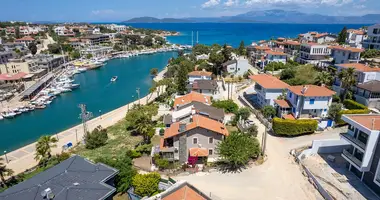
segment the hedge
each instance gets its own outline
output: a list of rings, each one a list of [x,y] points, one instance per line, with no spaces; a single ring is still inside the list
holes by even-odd
[[[370,110],[366,109],[357,109],[353,110],[343,110],[339,112],[339,118],[336,122],[336,125],[341,126],[346,124],[346,122],[341,119],[341,116],[345,114],[366,114],[370,113]]]
[[[350,110],[366,110],[369,108],[365,106],[364,105],[359,103],[352,100],[349,100],[347,99],[343,101],[343,103],[345,107],[346,108]]]
[[[291,136],[295,136],[312,133],[317,130],[318,123],[317,120],[310,119],[306,119],[292,120],[286,119],[274,118],[273,121],[273,129],[276,134],[280,135]]]

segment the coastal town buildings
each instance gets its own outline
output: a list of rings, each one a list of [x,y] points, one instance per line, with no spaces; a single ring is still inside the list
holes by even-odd
[[[353,92],[355,99],[355,101],[364,105],[370,108],[374,108],[380,110],[380,80],[371,80],[364,83],[358,84],[357,85],[353,87]]]
[[[92,46],[93,45],[98,45],[110,42],[110,37],[106,35],[87,35],[89,36],[82,37],[81,40],[84,44]]]
[[[360,60],[360,55],[364,50],[365,49],[353,48],[355,47],[341,46],[330,46],[327,48],[331,49],[331,56],[333,59],[333,63],[335,64],[354,63],[358,63]]]
[[[299,57],[297,59],[299,63],[303,64],[307,64],[320,65],[321,61],[328,60],[329,57],[331,53],[331,49],[328,48],[328,45],[321,44],[309,42],[310,43],[305,43],[301,44]]]
[[[119,171],[104,164],[99,163],[95,164],[84,158],[76,155],[74,155],[66,160],[16,185],[9,188],[0,194],[0,199],[15,200],[32,200],[55,199],[73,199],[92,200],[96,199],[103,200],[111,200],[115,193],[114,180]]]
[[[313,42],[320,44],[324,44],[328,43],[335,42],[337,37],[334,35],[327,33],[320,33],[322,34],[318,34],[314,35],[313,40]]]
[[[59,36],[69,36],[71,37],[75,35],[74,32],[73,32],[69,29],[68,29],[64,26],[59,26],[54,28],[54,32]]]
[[[90,54],[94,57],[99,57],[104,56],[112,52],[113,50],[113,48],[112,47],[96,45],[97,46],[90,46],[86,48],[84,48],[80,50],[80,54],[83,56]]]
[[[300,49],[301,42],[300,44],[298,41],[288,40],[284,42],[284,53],[285,53],[291,56],[295,56],[299,53]]]
[[[176,122],[170,125],[170,127],[165,130],[164,136],[161,140],[160,145],[160,152],[162,157],[172,161],[178,160],[181,163],[189,162],[190,164],[194,159],[197,164],[203,164],[205,161],[210,162],[215,161],[218,157],[216,150],[215,152],[216,145],[224,139],[229,133],[223,123],[214,120],[202,115],[193,115],[190,123],[186,124],[180,122]]]
[[[265,52],[271,50],[271,48],[267,46],[261,46],[255,45],[257,46],[251,46],[247,47],[247,52],[252,64],[256,67],[260,69],[263,69],[264,66],[263,65],[264,56],[266,55]]]
[[[287,58],[287,54],[282,52],[278,52],[269,50],[265,52],[266,56],[265,55],[264,67],[268,64],[272,62],[279,62],[285,64],[286,64]]]
[[[195,80],[211,80],[211,78],[212,72],[208,72],[204,70],[200,71],[195,71],[188,73],[188,81],[191,85]]]
[[[187,88],[189,92],[194,91],[205,95],[212,96],[218,93],[219,89],[219,88],[218,84],[216,80],[194,80],[194,82],[193,83],[188,85]]]
[[[181,106],[194,102],[199,102],[203,103],[207,105],[211,105],[211,100],[210,96],[203,95],[197,92],[189,92],[191,93],[181,96],[175,98],[173,106],[175,110],[179,108]]]
[[[275,102],[274,100],[275,100],[286,91],[289,86],[288,84],[271,75],[265,74],[261,74],[257,75],[249,76],[251,77],[249,78],[255,82],[254,89],[256,93],[255,103],[260,107],[269,106],[274,106]]]
[[[127,30],[128,28],[128,26],[124,25],[108,24],[110,25],[106,25],[107,28],[111,30],[118,31],[116,32],[121,32]]]
[[[347,32],[346,45],[347,43],[350,47],[359,48],[361,49],[363,45],[362,44],[362,43],[366,38],[367,40],[367,36],[365,35],[365,31],[360,29],[359,30],[355,29],[348,29]]]
[[[15,40],[16,43],[20,43],[25,45],[26,46],[27,46],[31,43],[35,42],[35,39],[29,36],[26,36]]]
[[[380,24],[376,24],[368,27],[367,35],[368,35],[367,39],[363,40],[362,44],[365,49],[375,49],[380,50]]]
[[[9,59],[7,63],[0,64],[0,70],[2,74],[8,74],[12,75],[17,74],[21,72],[28,74],[34,72],[36,72],[39,68],[37,61],[29,59],[22,58],[20,59]]]
[[[179,107],[178,106],[176,110],[174,110],[170,116],[166,116],[164,120],[165,125],[169,125],[175,122],[190,123],[193,115],[202,115],[214,120],[224,123],[225,122],[225,118],[224,110],[199,102],[195,101],[192,102]]]
[[[10,51],[3,51],[5,52],[0,52],[0,64],[3,64],[8,62],[10,60],[8,59],[12,59],[14,57],[14,53]],[[0,70],[0,74],[2,73]]]

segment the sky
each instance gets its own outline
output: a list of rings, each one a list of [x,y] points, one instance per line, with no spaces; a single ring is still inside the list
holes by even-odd
[[[35,0],[25,0],[7,1],[3,0],[0,9],[0,21],[26,21],[30,22],[37,21],[56,21],[79,22],[117,22],[127,20],[134,17],[150,16],[160,18],[171,17],[175,18],[194,17],[206,17],[229,16],[257,10],[281,9],[286,10],[294,10],[306,13],[315,13],[327,15],[342,16],[346,16],[372,14],[380,14],[380,0],[136,0]]]

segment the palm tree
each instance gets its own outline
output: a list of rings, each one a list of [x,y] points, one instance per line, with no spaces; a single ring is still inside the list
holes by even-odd
[[[348,90],[351,90],[352,86],[354,86],[356,83],[356,78],[355,69],[353,68],[349,68],[345,70],[342,70],[338,75],[338,76],[341,81],[341,88],[345,89],[344,90],[343,96],[343,100],[345,99],[347,94]]]
[[[320,85],[330,85],[332,81],[333,78],[332,77],[330,73],[325,71],[321,71],[323,72],[319,72],[317,75],[316,79],[316,83]]]
[[[44,161],[44,164],[46,164],[45,161],[51,157],[51,147],[56,147],[56,145],[55,143],[59,141],[55,138],[50,136],[45,135],[47,136],[41,136],[37,142],[36,147],[35,159],[37,160]]]
[[[3,187],[4,185],[6,186],[5,178],[3,177],[8,176],[12,176],[14,172],[13,171],[12,169],[5,168],[7,167],[2,163],[3,159],[4,158],[0,158],[0,177]]]

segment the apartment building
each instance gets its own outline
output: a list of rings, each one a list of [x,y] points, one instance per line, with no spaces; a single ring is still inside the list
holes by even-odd
[[[326,60],[328,59],[331,53],[331,49],[328,48],[328,45],[325,45],[316,43],[312,43],[308,42],[310,43],[305,43],[301,44],[300,49],[300,53],[298,59],[298,61],[302,64],[310,64],[319,65],[321,61]]]
[[[288,84],[271,75],[265,74],[261,74],[257,75],[249,76],[251,77],[249,78],[255,82],[254,89],[256,93],[256,97],[255,102],[259,107],[269,106],[274,106],[274,100],[275,100],[286,91],[289,86]]]
[[[299,53],[300,49],[300,45],[302,44],[297,41],[288,40],[284,42],[284,53],[285,53],[291,56],[295,56]]]
[[[111,24],[110,25],[106,25],[107,29],[114,30],[118,32],[120,32],[124,31],[129,27],[125,25],[121,25]]]
[[[88,35],[90,36],[86,36],[81,39],[81,41],[87,45],[99,45],[101,44],[110,42],[110,37],[106,35]]]
[[[265,52],[266,56],[265,57],[264,66],[265,66],[270,63],[273,62],[280,62],[284,64],[286,64],[287,58],[287,54],[283,52],[280,52],[268,50],[268,51]]]
[[[0,52],[0,64],[3,64],[8,62],[8,60],[13,58],[14,57],[14,53],[10,51],[3,51],[5,52]],[[1,71],[0,73],[1,75]]]
[[[1,64],[0,65],[0,70],[2,74],[8,74],[12,75],[17,74],[21,72],[27,73],[28,74],[36,71],[39,69],[38,64],[36,60],[28,60],[23,58],[21,59],[9,59],[7,63]]]
[[[348,125],[348,132],[340,134],[342,139],[349,143],[349,146],[342,151],[342,156],[347,162],[349,171],[353,172],[357,177],[374,191],[378,194],[380,194],[380,143],[379,139],[380,131],[380,115],[374,115],[371,114],[367,115],[343,115],[342,118]]]
[[[370,108],[380,109],[380,81],[378,80],[372,80],[367,82],[359,84],[353,87],[353,92],[355,99],[355,101],[364,105]]]
[[[367,35],[368,35],[367,39],[363,40],[362,44],[365,49],[376,49],[380,50],[380,24],[375,24],[377,25],[369,26],[368,28]]]
[[[27,46],[31,43],[35,42],[35,39],[29,36],[25,36],[21,38],[15,40],[16,43],[25,44],[23,45]]]
[[[354,63],[358,63],[360,60],[360,55],[364,50],[365,49],[353,48],[355,47],[341,46],[330,46],[329,49],[331,49],[331,56],[333,59],[334,64]]]
[[[189,73],[188,74],[188,81],[191,85],[195,80],[211,80],[211,78],[212,72],[208,72],[204,70],[200,71],[193,71]]]
[[[320,44],[324,44],[328,43],[335,42],[337,37],[334,35],[327,33],[320,33],[322,34],[317,34],[313,36],[313,42]]]
[[[362,42],[365,41],[363,40],[368,38],[365,36],[365,32],[364,30],[348,29],[347,32],[346,45],[347,43],[350,47],[359,48],[361,49],[363,45],[362,46]]]
[[[57,26],[59,27],[55,27],[54,30],[55,33],[60,36],[73,36],[75,35],[73,31],[69,29],[68,29],[64,26]]]
[[[248,55],[250,59],[252,64],[256,67],[260,68],[261,69],[263,68],[262,64],[264,59],[265,54],[266,56],[265,52],[271,50],[271,48],[267,46],[261,46],[255,45],[257,46],[251,46],[247,47]]]

